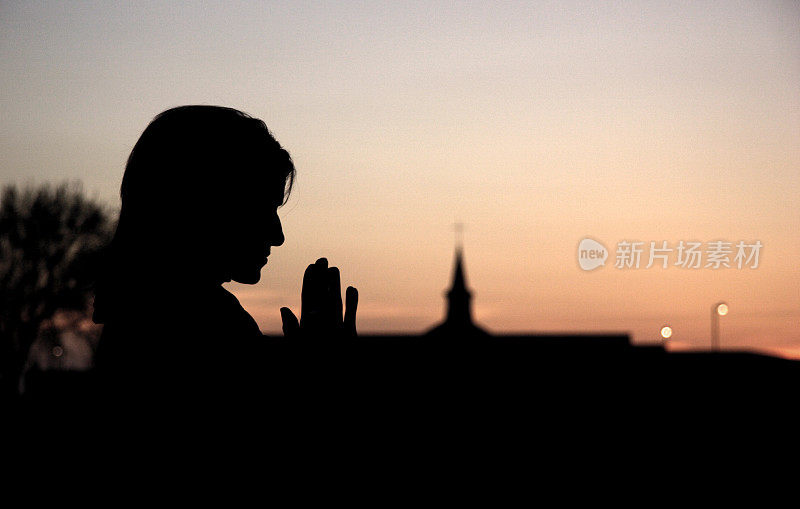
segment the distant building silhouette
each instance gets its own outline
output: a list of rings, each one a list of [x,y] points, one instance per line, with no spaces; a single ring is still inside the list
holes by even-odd
[[[451,337],[455,338],[472,337],[488,337],[489,335],[484,329],[478,326],[473,322],[471,304],[472,293],[467,288],[464,271],[463,252],[460,246],[456,248],[454,269],[452,283],[450,290],[446,292],[447,306],[447,313],[444,322],[430,330],[426,335],[440,338]]]

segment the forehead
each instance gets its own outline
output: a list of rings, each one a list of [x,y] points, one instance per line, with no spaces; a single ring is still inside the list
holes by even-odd
[[[277,206],[283,204],[287,182],[286,172],[279,166],[281,162],[276,160],[273,154],[258,146],[251,146],[238,153],[233,162],[233,172],[238,175],[236,186],[238,191],[243,198]]]
[[[254,207],[258,208],[271,207],[279,207],[283,204],[285,196],[285,180],[281,179],[274,179],[270,180],[260,179],[248,179],[250,182],[243,182],[233,198],[241,207]]]

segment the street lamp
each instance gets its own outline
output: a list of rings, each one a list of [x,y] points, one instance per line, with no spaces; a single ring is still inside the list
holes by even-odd
[[[666,325],[661,328],[660,334],[663,339],[663,345],[665,350],[666,350],[667,344],[673,333],[673,332],[672,328],[668,325]]]
[[[724,302],[719,302],[714,305],[711,310],[711,343],[712,351],[719,351],[719,317],[727,315],[729,311],[728,305]]]

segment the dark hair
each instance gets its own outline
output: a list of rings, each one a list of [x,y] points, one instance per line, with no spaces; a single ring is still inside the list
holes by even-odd
[[[194,105],[172,108],[156,116],[144,131],[129,156],[121,186],[122,207],[116,232],[108,253],[105,267],[97,285],[95,309],[109,293],[117,293],[127,286],[138,284],[143,277],[148,280],[165,277],[187,280],[213,265],[217,250],[225,248],[214,241],[214,237],[232,227],[242,203],[286,201],[294,183],[295,169],[289,153],[276,141],[263,121],[231,108],[215,106]]]

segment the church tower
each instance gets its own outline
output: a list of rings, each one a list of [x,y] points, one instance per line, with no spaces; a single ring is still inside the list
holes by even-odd
[[[451,287],[446,293],[447,305],[447,313],[444,322],[430,330],[426,335],[438,337],[457,339],[464,337],[489,336],[486,331],[474,324],[472,317],[471,303],[472,293],[467,289],[464,266],[463,251],[460,245],[456,247],[455,262]]]

